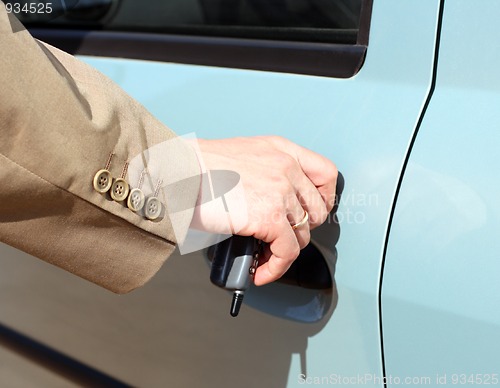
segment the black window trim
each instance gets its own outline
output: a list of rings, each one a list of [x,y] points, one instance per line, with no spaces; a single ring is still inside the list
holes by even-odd
[[[34,37],[74,55],[82,55],[125,58],[198,65],[290,73],[341,78],[349,78],[355,75],[361,68],[367,51],[373,0],[364,0],[362,5],[359,30],[356,44],[343,44],[232,38],[134,32],[37,28],[29,29]]]

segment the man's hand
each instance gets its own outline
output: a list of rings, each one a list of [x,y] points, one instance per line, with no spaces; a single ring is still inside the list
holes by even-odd
[[[310,242],[310,231],[324,222],[334,205],[337,170],[334,164],[324,157],[283,138],[274,136],[270,137],[237,138],[218,140],[199,140],[200,156],[207,170],[230,170],[239,174],[243,186],[247,208],[247,222],[242,228],[236,231],[238,235],[251,236],[268,243],[268,248],[260,262],[254,279],[255,285],[264,285],[280,278],[298,256],[301,249]],[[226,216],[203,210],[203,205],[196,209],[192,226],[211,232],[220,233],[220,222]],[[309,216],[308,222],[295,229],[291,226],[303,221],[306,210]]]

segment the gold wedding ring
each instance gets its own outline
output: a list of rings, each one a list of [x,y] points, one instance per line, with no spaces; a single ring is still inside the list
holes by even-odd
[[[295,230],[299,228],[307,223],[309,219],[309,215],[307,211],[304,210],[304,215],[301,221],[293,225],[291,225],[293,230]]]

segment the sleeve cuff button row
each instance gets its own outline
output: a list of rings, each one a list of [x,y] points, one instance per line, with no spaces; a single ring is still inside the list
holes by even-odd
[[[101,194],[109,193],[112,199],[116,202],[124,202],[130,210],[138,214],[143,213],[144,217],[152,221],[157,219],[161,216],[163,209],[162,202],[158,199],[156,191],[152,196],[146,198],[144,192],[139,188],[130,189],[129,184],[122,178],[118,178],[114,179],[106,168],[98,171],[95,175],[93,181],[93,186],[94,190]]]

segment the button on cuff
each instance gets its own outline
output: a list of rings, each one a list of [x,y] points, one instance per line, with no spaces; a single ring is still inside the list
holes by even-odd
[[[147,219],[152,220],[156,220],[161,215],[162,211],[162,204],[158,198],[156,197],[149,197],[146,201],[145,205],[145,209],[144,212]]]
[[[111,174],[108,170],[102,169],[104,170],[99,170],[95,175],[93,181],[93,186],[96,191],[102,194],[108,192],[112,185],[112,178]]]
[[[117,178],[113,183],[111,189],[111,195],[112,199],[118,202],[123,201],[126,199],[129,193],[129,186],[127,182],[123,179],[121,178]]]
[[[143,209],[143,208],[145,204],[145,196],[141,189],[137,189],[139,188],[135,188],[131,190],[127,201],[127,205],[129,209],[135,212],[138,212]]]

